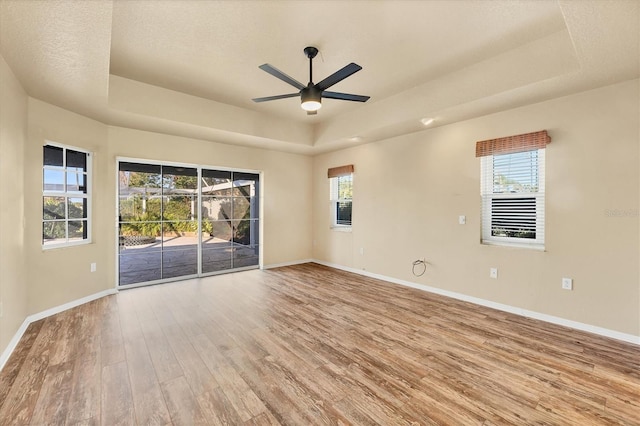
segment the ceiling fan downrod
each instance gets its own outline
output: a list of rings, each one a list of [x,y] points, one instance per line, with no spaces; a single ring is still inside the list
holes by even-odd
[[[315,58],[318,53],[318,49],[317,48],[312,46],[307,46],[304,50],[305,55],[309,58],[309,85],[313,85],[312,68],[312,62],[313,58]]]

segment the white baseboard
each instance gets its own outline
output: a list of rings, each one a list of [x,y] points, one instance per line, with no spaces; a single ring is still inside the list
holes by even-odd
[[[109,289],[69,302],[29,316],[28,315],[27,320],[31,323],[78,306],[109,295],[117,294],[118,291],[115,289]]]
[[[39,320],[81,305],[100,298],[117,293],[116,288],[99,292],[46,310],[29,316],[25,319],[5,349],[0,356],[0,370],[1,372],[6,363],[18,344],[30,324]]]
[[[326,266],[384,281],[405,286],[475,304],[518,315],[550,323],[567,327],[634,344],[640,345],[640,336],[623,333],[617,331],[541,313],[507,305],[483,299],[433,287],[415,283],[365,271],[315,259],[314,258],[313,262]]]
[[[315,262],[316,261],[312,259],[301,259],[303,260],[299,260],[281,263],[275,264],[264,265],[261,269],[271,269],[280,267],[291,266],[307,263]]]
[[[0,370],[1,372],[6,363],[13,352],[17,346],[19,342],[27,328],[30,323],[27,319],[25,319],[5,349],[0,356]]]

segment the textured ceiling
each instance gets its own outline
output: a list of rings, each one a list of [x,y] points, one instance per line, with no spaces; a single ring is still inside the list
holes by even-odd
[[[107,123],[225,142],[312,153],[421,130],[421,117],[436,117],[435,126],[637,77],[640,69],[639,1],[540,0],[380,1],[58,1],[0,0],[0,52],[30,95]],[[296,97],[256,105],[250,98],[295,92],[293,88],[257,68],[267,62],[304,83],[308,81],[308,61],[301,50],[310,44],[321,50],[314,62],[315,83],[352,61],[364,69],[334,86],[332,90],[372,96],[366,104],[325,99],[317,116],[306,116]]]
[[[242,107],[280,113],[291,119],[308,120],[295,98],[262,105],[253,104],[250,99],[254,97],[294,92],[291,87],[258,69],[258,64],[269,63],[304,83],[308,81],[308,63],[302,49],[309,44],[320,49],[315,65],[316,82],[352,61],[362,65],[364,70],[338,84],[334,89],[372,95],[372,102],[419,85],[433,78],[564,28],[564,23],[557,4],[549,2],[528,3],[512,2],[499,7],[492,3],[478,2],[303,2],[169,2],[158,8],[155,2],[125,2],[114,4],[111,64],[113,74]],[[321,120],[336,114],[342,108],[356,108],[360,105],[326,100],[327,105],[315,119]]]

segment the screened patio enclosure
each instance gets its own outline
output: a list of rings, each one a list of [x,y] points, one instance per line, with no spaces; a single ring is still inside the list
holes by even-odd
[[[259,174],[245,172],[139,162],[120,161],[118,169],[119,188],[118,199],[118,285],[147,284],[259,267]]]

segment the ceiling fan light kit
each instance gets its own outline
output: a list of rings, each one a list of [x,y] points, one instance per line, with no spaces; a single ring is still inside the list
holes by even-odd
[[[300,91],[301,99],[301,108],[306,111],[315,111],[319,110],[322,106],[321,101],[322,93],[312,86],[310,85]]]
[[[264,64],[258,67],[277,78],[298,89],[300,92],[294,93],[257,98],[252,99],[255,102],[262,102],[293,97],[300,96],[301,102],[301,108],[306,111],[308,115],[315,115],[322,106],[321,101],[323,97],[332,99],[353,101],[358,102],[365,102],[371,97],[367,96],[325,91],[330,87],[343,80],[356,72],[360,71],[362,67],[354,63],[351,63],[316,84],[313,83],[313,58],[318,54],[318,49],[314,47],[310,46],[304,49],[305,54],[309,60],[309,82],[306,86],[269,64]]]

